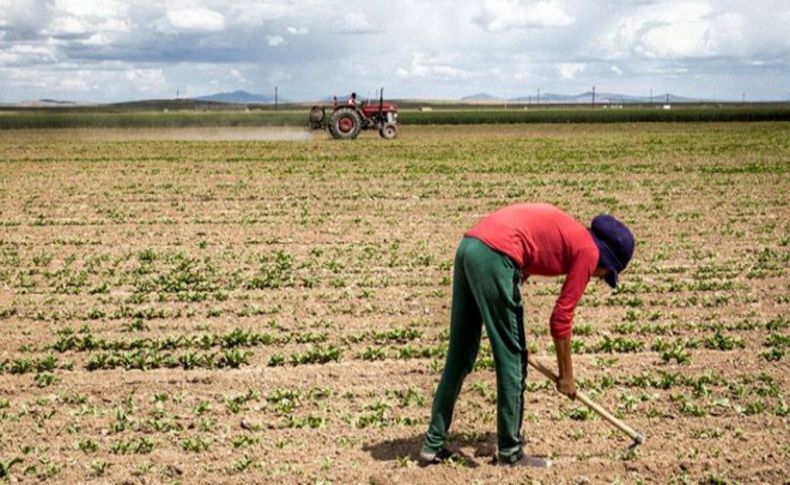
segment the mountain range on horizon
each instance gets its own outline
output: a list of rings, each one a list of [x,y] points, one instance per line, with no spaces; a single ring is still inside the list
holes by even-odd
[[[224,92],[192,98],[198,101],[206,101],[233,104],[273,104],[275,101],[275,97],[266,95],[252,93],[242,90],[238,90],[231,92]],[[287,102],[280,98],[277,102]]]
[[[523,96],[508,98],[500,97],[484,92],[477,93],[459,98],[457,101],[474,104],[517,103],[538,104],[592,104],[594,94],[590,91],[577,94],[540,93],[539,100],[537,95]],[[649,103],[660,104],[668,102],[675,103],[711,102],[710,98],[706,99],[681,96],[669,93],[657,94],[652,97],[648,96],[636,96],[617,93],[595,92],[595,104],[645,104]],[[230,92],[222,92],[191,98],[181,98],[181,102],[189,100],[202,102],[232,104],[237,105],[260,104],[275,104],[275,96],[252,93],[244,90],[237,90]],[[33,107],[62,107],[78,105],[84,105],[146,103],[156,100],[140,100],[127,102],[109,103],[76,102],[66,100],[46,99],[30,100],[15,103],[4,103],[8,106]],[[310,102],[314,101],[331,102],[334,96],[326,95],[313,100],[297,101],[295,102]],[[408,98],[412,102],[455,101],[451,99],[436,100],[413,98]],[[293,103],[293,100],[278,98],[278,103]],[[715,101],[725,102],[732,101],[724,99]],[[338,96],[338,99],[345,99],[346,96]]]
[[[501,102],[555,104],[591,104],[593,100],[593,91],[589,91],[578,94],[570,95],[551,93],[543,93],[534,95],[511,98],[498,97],[484,92],[462,97],[461,101],[486,103]],[[635,96],[618,93],[596,92],[594,100],[596,104],[618,104],[677,103],[708,102],[711,100],[680,96],[670,93],[656,94],[652,96]]]
[[[651,101],[651,96],[635,96],[616,93],[595,93],[595,104],[615,104],[638,103],[661,103],[666,102],[673,103],[709,101],[704,99],[680,96],[668,93],[654,95]],[[274,96],[256,94],[241,90],[219,93],[194,98],[195,100],[237,104],[273,104],[275,100]],[[592,103],[593,94],[590,90],[582,93],[569,95],[550,93],[541,93],[539,102],[549,104],[587,104]],[[484,92],[460,97],[460,101],[469,102],[495,102],[534,103],[538,101],[537,96],[521,96],[513,98],[498,97]],[[334,96],[326,95],[321,98],[322,101],[331,101]],[[286,103],[290,101],[280,98],[279,102]],[[338,96],[338,99],[345,99],[348,95]]]

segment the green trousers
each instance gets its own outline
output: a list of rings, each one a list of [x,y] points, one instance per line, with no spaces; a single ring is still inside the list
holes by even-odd
[[[461,241],[455,256],[449,346],[445,366],[433,401],[431,421],[421,449],[426,452],[436,452],[443,447],[452,420],[454,407],[465,377],[473,368],[479,349],[483,323],[490,341],[496,370],[497,394],[497,425],[499,458],[506,461],[518,454],[522,446],[521,434],[524,387],[527,371],[527,354],[523,321],[523,309],[520,292],[521,272],[510,258],[490,248],[478,239],[467,237]]]

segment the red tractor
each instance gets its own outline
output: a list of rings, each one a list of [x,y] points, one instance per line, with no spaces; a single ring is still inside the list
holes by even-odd
[[[398,134],[398,106],[392,103],[383,103],[383,87],[378,102],[379,103],[367,101],[359,105],[354,102],[336,103],[331,114],[327,117],[326,107],[320,106],[313,106],[310,111],[309,126],[311,130],[322,129],[327,129],[335,139],[355,139],[361,130],[368,129],[378,129],[380,136],[386,139],[395,139]]]

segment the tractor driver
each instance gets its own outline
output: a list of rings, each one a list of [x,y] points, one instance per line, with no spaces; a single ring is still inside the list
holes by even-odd
[[[348,98],[347,103],[349,105],[353,107],[358,107],[359,103],[357,99],[357,94],[354,92],[352,92],[350,97]]]

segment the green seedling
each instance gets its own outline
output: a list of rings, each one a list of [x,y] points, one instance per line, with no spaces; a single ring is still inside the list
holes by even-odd
[[[86,453],[93,453],[97,451],[99,447],[97,443],[91,439],[87,438],[88,439],[80,439],[77,444],[78,449]]]
[[[592,410],[586,407],[576,407],[570,411],[569,415],[570,419],[579,421],[583,421],[591,419],[594,415]]]
[[[0,461],[0,478],[4,478],[8,477],[11,469],[15,464],[22,463],[23,461],[20,457],[15,457],[7,461]]]
[[[103,460],[95,460],[90,463],[89,469],[94,476],[103,476],[110,468],[113,465]]]
[[[236,449],[243,448],[251,446],[256,445],[260,442],[259,438],[247,435],[239,435],[241,436],[234,437],[231,442],[235,450]]]
[[[180,445],[182,450],[190,452],[198,453],[209,450],[211,445],[211,441],[204,439],[199,436],[194,436],[196,437],[186,438],[180,441]]]
[[[151,452],[156,444],[148,437],[142,437],[140,438],[135,438],[125,441],[120,441],[114,444],[110,449],[110,453],[123,455],[130,454],[147,454]]]
[[[686,364],[690,363],[690,356],[683,345],[677,345],[667,350],[661,351],[659,354],[661,358],[664,363],[670,363],[673,359],[679,364]]]
[[[259,401],[259,396],[258,392],[252,389],[248,389],[248,391],[244,394],[235,396],[230,398],[226,398],[225,402],[226,406],[232,413],[237,414],[241,410],[241,406],[251,401]]]

